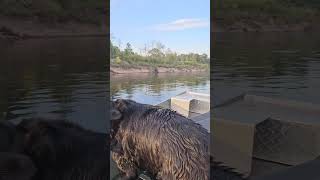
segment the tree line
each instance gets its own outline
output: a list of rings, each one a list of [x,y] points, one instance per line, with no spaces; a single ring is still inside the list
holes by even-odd
[[[203,68],[208,68],[210,63],[210,59],[207,54],[190,53],[186,54],[179,54],[173,51],[169,48],[167,48],[160,42],[153,42],[151,47],[147,47],[140,49],[140,53],[134,52],[131,44],[128,42],[123,50],[118,46],[121,46],[121,42],[117,47],[110,39],[110,45],[111,65],[118,66],[156,66],[184,68],[192,67]]]

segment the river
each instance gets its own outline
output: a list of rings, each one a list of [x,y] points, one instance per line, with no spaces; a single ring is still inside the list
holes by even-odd
[[[202,72],[200,73],[160,73],[155,75],[144,73],[131,74],[111,75],[111,86],[110,90],[111,92],[111,96],[113,99],[120,98],[126,98],[134,100],[141,103],[150,104],[154,105],[163,102],[171,97],[181,93],[185,91],[189,91],[198,92],[209,94],[210,92],[210,80],[208,72]]]
[[[214,38],[213,47],[213,66],[211,66],[211,84],[213,95],[213,99],[218,99],[228,94],[246,92],[264,96],[295,100],[320,104],[320,99],[319,95],[320,89],[320,39],[317,33],[287,33],[216,33]]]
[[[175,95],[187,90],[206,93],[210,93],[210,83],[213,99],[217,99],[231,92],[248,92],[265,96],[278,97],[316,103],[320,103],[319,93],[320,89],[320,40],[316,34],[308,33],[216,33],[213,45],[213,56],[211,68],[211,80],[207,73],[167,73],[155,75],[143,74],[111,75],[110,93],[112,98],[129,98],[146,104],[157,104]],[[108,80],[105,63],[102,59],[106,58],[105,41],[100,38],[78,38],[74,39],[43,39],[19,41],[0,40],[0,118],[14,121],[37,116],[49,118],[61,118],[78,122],[88,128],[103,132],[107,126],[106,117],[106,97]]]
[[[37,117],[41,117],[55,119],[65,119],[76,122],[90,129],[101,132],[106,132],[107,125],[106,116],[106,96],[108,92],[107,85],[108,81],[106,69],[106,45],[107,41],[100,38],[60,38],[56,39],[38,39],[18,41],[4,40],[0,40],[0,119],[19,121],[24,118]]]

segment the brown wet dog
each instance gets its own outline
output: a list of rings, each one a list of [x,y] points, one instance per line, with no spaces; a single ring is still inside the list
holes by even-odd
[[[123,179],[136,179],[139,170],[146,170],[159,180],[209,180],[209,173],[210,163],[209,152],[209,133],[200,125],[185,117],[175,112],[168,109],[163,109],[159,107],[138,103],[133,101],[120,99],[112,103],[112,128],[111,132],[112,144],[111,148],[112,152],[112,156],[119,169],[125,173]]]

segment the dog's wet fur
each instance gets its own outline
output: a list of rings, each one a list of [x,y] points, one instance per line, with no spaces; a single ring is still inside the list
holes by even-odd
[[[112,103],[112,127],[110,135],[93,132],[71,122],[60,120],[51,120],[36,118],[23,120],[20,124],[16,125],[7,121],[0,121],[0,180],[109,180],[109,142],[112,149],[112,156],[120,169],[124,173],[121,179],[136,179],[139,171],[146,171],[154,179],[178,180],[191,179],[207,180],[209,176],[209,162],[210,164],[210,180],[245,180],[242,176],[231,169],[210,159],[208,149],[209,137],[208,132],[197,124],[173,111],[153,106],[141,104],[128,100],[119,100]],[[109,141],[110,136],[112,141]]]
[[[123,179],[136,179],[139,170],[146,170],[159,180],[209,180],[210,161],[209,148],[209,133],[202,126],[183,116],[171,110],[149,105],[143,104],[130,100],[119,99],[112,103],[112,129],[111,138],[113,142],[111,147],[113,160],[117,163],[118,168],[124,173]]]

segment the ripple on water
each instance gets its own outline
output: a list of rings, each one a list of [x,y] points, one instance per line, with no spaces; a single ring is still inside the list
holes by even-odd
[[[16,43],[4,44],[6,48],[0,48],[0,113],[5,115],[5,118],[16,121],[26,118],[38,116],[57,119],[60,118],[78,122],[88,128],[103,132],[107,129],[106,112],[106,100],[108,80],[102,59],[105,59],[105,41],[100,38],[77,38],[75,39],[58,39],[34,40],[20,41]],[[41,52],[33,50],[41,48]]]
[[[211,69],[212,79],[211,83],[214,89],[223,89],[218,96],[227,96],[230,90],[248,92],[268,96],[273,96],[312,102],[320,104],[320,98],[315,98],[320,90],[320,54],[318,48],[320,39],[311,34],[300,33],[296,34],[284,33],[270,33],[252,34],[248,33],[244,36],[237,34],[220,33],[217,38],[225,40],[225,43],[215,43],[214,63]]]

